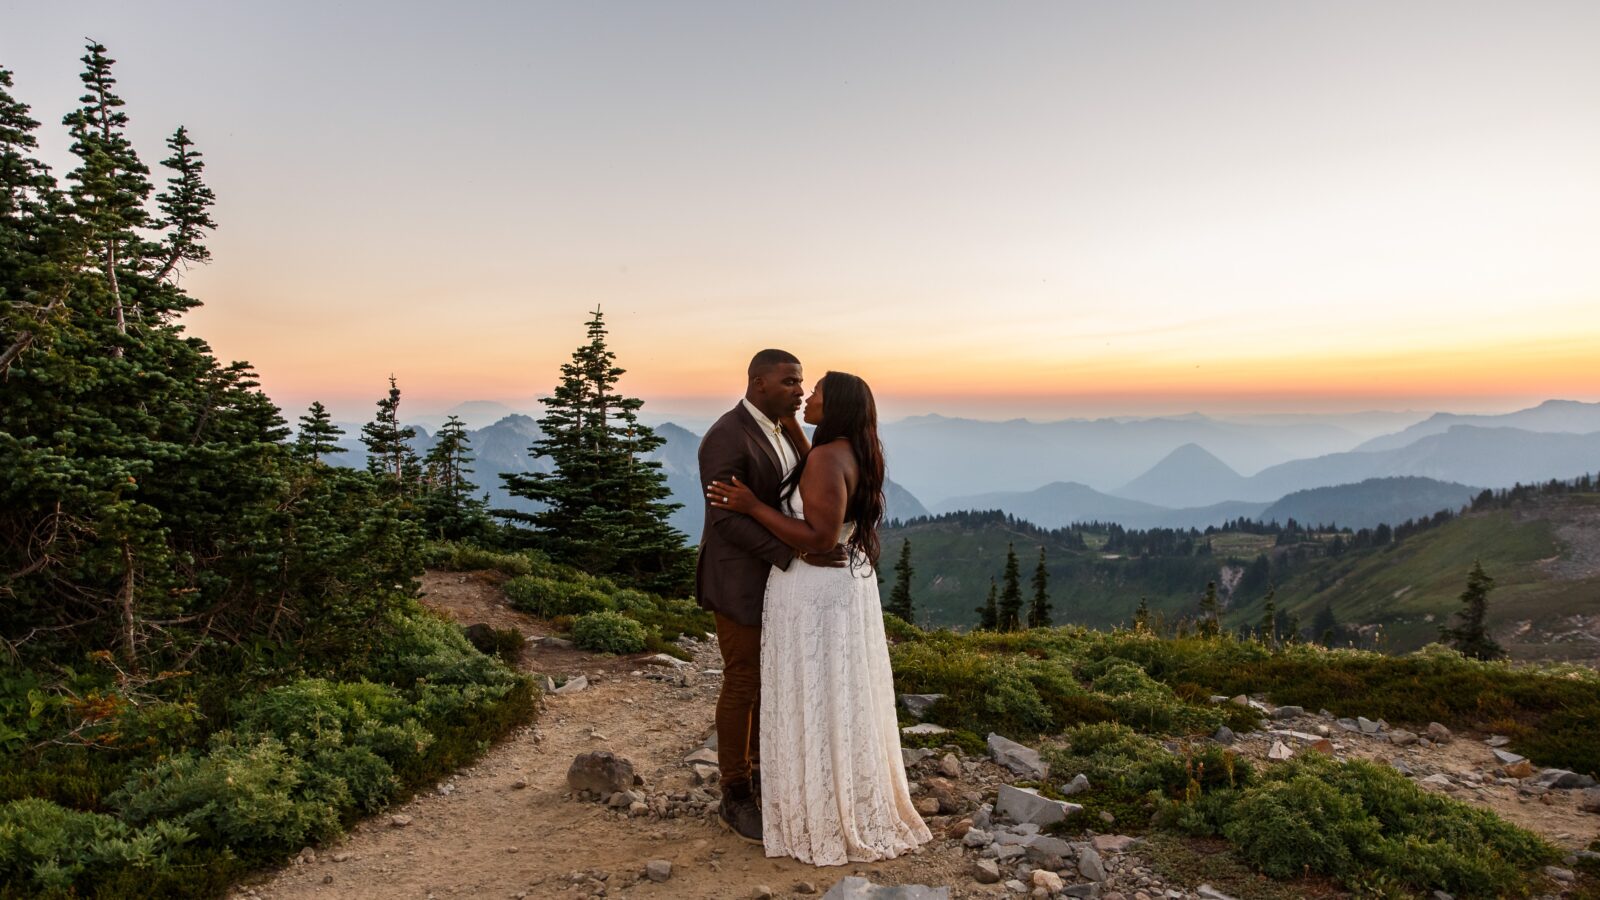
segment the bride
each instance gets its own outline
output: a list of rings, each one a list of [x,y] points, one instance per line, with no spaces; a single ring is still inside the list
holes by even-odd
[[[812,448],[783,485],[783,512],[761,502],[736,479],[707,486],[710,505],[749,515],[803,556],[844,545],[851,555],[848,567],[791,566],[769,572],[762,620],[760,742],[764,748],[761,791],[764,847],[767,857],[788,856],[820,866],[891,859],[932,839],[912,803],[901,756],[893,685],[875,570],[879,552],[877,527],[883,513],[884,461],[873,394],[861,377],[831,371],[822,378],[804,405],[804,422],[816,426]]]

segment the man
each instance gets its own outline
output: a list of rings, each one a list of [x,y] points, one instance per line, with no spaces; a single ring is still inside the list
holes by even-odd
[[[755,796],[759,788],[760,655],[762,607],[768,573],[773,565],[785,569],[795,560],[795,552],[748,516],[707,506],[697,565],[696,596],[699,605],[713,612],[724,668],[716,715],[721,792],[720,816],[723,824],[744,840],[762,843],[761,811]],[[805,397],[801,361],[786,351],[770,349],[758,352],[749,364],[746,397],[707,431],[699,447],[699,469],[702,485],[736,478],[765,503],[778,507],[781,484],[809,448],[795,415]],[[846,558],[841,547],[829,554],[806,554],[803,561],[814,565],[843,566]]]

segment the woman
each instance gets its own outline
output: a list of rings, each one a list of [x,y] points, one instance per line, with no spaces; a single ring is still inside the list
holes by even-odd
[[[884,462],[872,393],[862,378],[830,371],[817,385],[805,404],[804,421],[816,427],[811,448],[784,485],[784,512],[761,503],[738,481],[708,485],[710,504],[749,515],[801,554],[825,552],[842,543],[851,553],[851,565],[840,569],[791,564],[787,570],[772,568],[767,584],[762,621],[760,739],[763,748],[762,783],[763,836],[766,856],[789,856],[820,866],[890,859],[932,839],[912,803],[901,756],[893,683],[874,568],[879,554],[877,527],[883,513]]]

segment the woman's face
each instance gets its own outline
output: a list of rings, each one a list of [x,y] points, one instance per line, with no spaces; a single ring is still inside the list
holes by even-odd
[[[823,404],[823,387],[821,382],[819,381],[805,402],[803,413],[803,422],[815,426],[822,422],[824,409]]]

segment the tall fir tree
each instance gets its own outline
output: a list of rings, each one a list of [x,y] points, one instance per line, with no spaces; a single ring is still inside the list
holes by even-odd
[[[152,223],[144,204],[154,188],[148,178],[149,172],[126,135],[128,118],[122,107],[126,104],[115,92],[114,61],[107,56],[105,46],[92,41],[81,60],[86,66],[80,77],[87,91],[80,98],[81,107],[63,118],[72,139],[71,152],[79,158],[79,165],[67,175],[75,222],[81,227],[95,267],[101,271],[110,303],[109,313],[120,337],[127,334],[130,322],[136,317],[133,286],[127,283],[129,273],[137,270],[145,249],[139,232]],[[114,356],[122,356],[126,349],[120,341],[112,350]]]
[[[1260,626],[1263,640],[1270,645],[1275,645],[1277,641],[1277,610],[1275,600],[1275,587],[1270,587],[1264,599],[1264,607],[1262,620]]]
[[[693,578],[693,559],[683,536],[668,524],[668,516],[681,505],[669,502],[670,493],[659,461],[649,458],[665,441],[637,419],[643,401],[620,394],[616,387],[625,370],[615,365],[615,355],[607,346],[603,314],[596,308],[587,324],[588,342],[577,348],[561,370],[561,379],[552,395],[541,399],[546,414],[539,420],[542,436],[529,448],[532,455],[550,460],[554,471],[502,474],[508,493],[540,503],[543,508],[533,513],[496,509],[495,514],[514,522],[532,525],[534,541],[556,558],[595,573],[620,575],[653,590],[676,594],[687,590]]]
[[[469,465],[473,459],[470,448],[470,439],[464,424],[457,416],[451,415],[435,436],[435,442],[423,459],[424,506],[424,524],[430,534],[449,540],[480,536],[489,525],[486,500],[473,496],[476,486],[469,477],[474,471]]]
[[[416,436],[415,428],[400,425],[398,413],[402,395],[392,374],[389,379],[389,390],[386,397],[378,401],[375,419],[363,426],[361,440],[368,450],[367,470],[390,488],[391,492],[403,495],[411,493],[418,476],[418,459],[410,443]]]
[[[1134,629],[1136,633],[1150,633],[1152,629],[1150,620],[1151,616],[1147,598],[1141,596],[1140,601],[1134,616]]]
[[[1041,545],[1039,560],[1032,577],[1033,595],[1028,614],[1028,628],[1050,627],[1052,623],[1052,608],[1048,592],[1048,572],[1046,566],[1046,549]]]
[[[1462,607],[1456,614],[1457,626],[1440,628],[1441,637],[1457,650],[1467,656],[1482,660],[1504,659],[1506,652],[1489,634],[1487,624],[1488,597],[1496,581],[1483,570],[1480,560],[1476,560],[1468,575],[1466,588],[1459,596]]]
[[[314,401],[310,406],[307,413],[299,418],[300,425],[294,444],[296,456],[313,463],[320,463],[324,456],[345,452],[336,440],[346,432],[331,421],[331,416],[320,401]]]
[[[911,560],[912,549],[908,538],[902,541],[901,551],[895,567],[896,583],[890,594],[889,602],[884,610],[895,615],[907,623],[914,624],[913,617],[914,613],[911,585],[914,571]]]
[[[998,589],[996,581],[992,578],[984,605],[975,609],[979,616],[978,630],[986,631],[997,631],[999,624]]]
[[[200,242],[204,234],[217,228],[210,216],[210,209],[215,203],[215,195],[203,180],[204,162],[184,127],[179,126],[167,143],[173,155],[161,162],[174,173],[167,181],[167,189],[156,197],[162,214],[161,223],[168,233],[160,248],[159,267],[153,277],[157,280],[164,280],[178,271],[180,265],[208,263],[211,252]]]
[[[1339,624],[1334,613],[1331,608],[1331,602],[1326,602],[1314,616],[1311,625],[1311,630],[1317,641],[1325,646],[1333,646],[1339,633]]]
[[[1007,558],[1004,571],[999,605],[998,630],[1008,632],[1022,630],[1022,598],[1019,567],[1014,545],[1009,543]]]
[[[1217,636],[1220,632],[1220,607],[1216,583],[1212,581],[1208,583],[1199,605],[1199,620],[1197,624],[1197,631],[1204,636]]]

